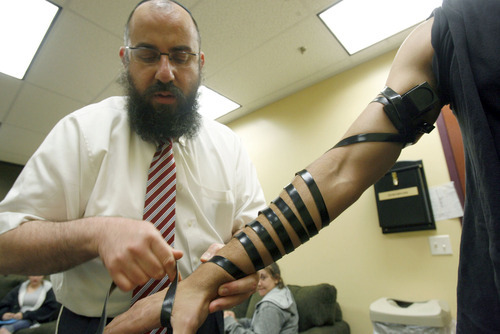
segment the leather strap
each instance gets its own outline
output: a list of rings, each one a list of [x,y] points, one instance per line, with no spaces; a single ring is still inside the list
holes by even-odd
[[[263,260],[260,254],[255,246],[249,237],[243,231],[234,236],[236,237],[243,246],[249,257],[255,268],[255,271],[257,271],[264,268],[264,265]]]
[[[112,282],[109,289],[108,290],[104,303],[102,313],[98,327],[96,331],[96,334],[102,334],[106,325],[107,319],[107,304],[109,297],[116,287],[115,283],[113,282]]]
[[[247,225],[252,228],[259,237],[270,254],[274,262],[281,258],[282,256],[275,242],[272,238],[268,231],[263,227],[261,223],[256,220]]]
[[[262,212],[266,217],[269,221],[276,232],[287,254],[294,250],[293,244],[283,224],[275,212],[270,208],[265,208]]]
[[[243,271],[226,258],[221,256],[215,255],[208,261],[206,262],[211,262],[216,264],[222,268],[230,275],[237,280],[246,276],[248,275],[243,272]]]
[[[290,184],[284,188],[288,194],[295,206],[305,225],[309,235],[311,237],[315,236],[319,232],[316,225],[313,220],[299,193],[293,185],[294,184]]]
[[[351,136],[344,139],[338,142],[332,149],[335,148],[363,142],[391,142],[406,143],[406,137],[400,134],[386,133],[365,133]]]
[[[283,214],[290,224],[299,238],[302,244],[309,240],[309,236],[304,227],[291,209],[281,197],[277,197],[273,202]]]
[[[321,217],[322,223],[322,227],[328,226],[331,220],[330,219],[324,200],[318,187],[312,176],[308,171],[304,169],[304,170],[300,171],[297,173],[304,181],[308,187],[314,200]]]
[[[177,288],[179,274],[177,270],[175,278],[170,284],[162,305],[160,317],[161,326],[167,329],[167,334],[173,334],[173,329],[171,325],[171,318],[176,291],[176,286]]]

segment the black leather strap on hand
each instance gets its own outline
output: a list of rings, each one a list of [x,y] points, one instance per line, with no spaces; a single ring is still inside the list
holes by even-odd
[[[264,268],[264,262],[257,249],[249,237],[242,231],[236,235],[235,236],[243,246],[254,266],[255,270],[256,271],[257,271]]]
[[[344,139],[338,142],[332,149],[335,148],[349,145],[357,143],[368,142],[389,142],[406,143],[406,139],[403,135],[399,134],[387,133],[365,133],[351,136]]]
[[[172,334],[173,330],[171,324],[171,318],[173,307],[179,275],[178,271],[177,271],[174,279],[169,286],[168,290],[163,301],[161,310],[160,319],[161,325],[167,329],[167,334]]]
[[[261,211],[267,218],[277,234],[284,248],[286,253],[289,253],[294,250],[294,246],[283,224],[279,218],[276,213],[269,207]]]
[[[255,220],[250,223],[246,225],[251,227],[257,235],[259,237],[271,256],[274,262],[280,259],[282,256],[280,251],[274,240],[266,229],[262,225],[259,221]]]
[[[306,243],[309,239],[309,235],[306,231],[304,227],[298,219],[291,209],[281,197],[277,197],[273,202],[282,213],[292,227],[295,232],[302,243]]]
[[[216,255],[206,262],[211,262],[216,264],[222,268],[230,275],[235,279],[237,280],[246,276],[248,275],[244,273],[244,272],[228,259],[221,256]]]
[[[289,185],[284,188],[290,197],[296,208],[306,227],[308,233],[310,237],[317,235],[319,231],[318,230],[308,210],[294,185],[290,183]]]
[[[311,194],[321,217],[322,223],[322,227],[328,226],[331,220],[330,220],[327,208],[323,198],[319,189],[311,174],[307,170],[303,169],[297,173],[304,181],[308,187]]]

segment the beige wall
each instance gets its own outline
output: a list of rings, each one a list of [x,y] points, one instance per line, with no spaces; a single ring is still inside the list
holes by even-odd
[[[437,231],[411,232],[383,235],[379,226],[373,189],[371,186],[358,201],[316,237],[279,261],[286,283],[307,285],[325,282],[335,285],[338,290],[338,299],[342,307],[345,320],[349,322],[353,333],[373,333],[368,311],[370,303],[381,297],[391,297],[406,300],[420,301],[434,298],[446,300],[451,307],[453,319],[456,317],[456,289],[459,243],[461,228],[458,219],[437,222]],[[233,122],[228,125],[241,136],[254,162],[268,202],[275,198],[283,186],[289,183],[294,173],[301,169],[336,143],[350,124],[364,107],[383,87],[395,52],[391,52],[372,61],[324,81]],[[450,181],[437,129],[436,130],[422,138],[419,144],[405,149],[399,159],[412,160],[422,159],[429,187],[443,184]],[[431,256],[428,236],[450,234],[453,252],[452,256]]]

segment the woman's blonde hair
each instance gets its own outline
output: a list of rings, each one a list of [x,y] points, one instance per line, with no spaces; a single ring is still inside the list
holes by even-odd
[[[272,264],[264,268],[270,275],[272,278],[278,280],[277,286],[281,289],[284,288],[285,285],[283,280],[281,276],[281,274],[279,266],[275,263]]]

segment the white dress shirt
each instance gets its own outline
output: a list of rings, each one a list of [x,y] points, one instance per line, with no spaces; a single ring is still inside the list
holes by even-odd
[[[26,165],[18,179],[0,206],[0,234],[12,229],[23,222],[31,220],[66,221],[95,216],[119,216],[142,220],[148,169],[156,149],[154,144],[146,142],[130,129],[124,97],[111,97],[99,103],[87,106],[63,118],[54,128]],[[253,166],[238,136],[227,127],[215,121],[203,119],[198,135],[191,139],[181,138],[173,144],[177,173],[175,248],[184,251],[184,256],[178,263],[181,275],[186,278],[200,263],[200,257],[212,243],[227,243],[235,232],[256,217],[258,213],[265,205],[265,200]],[[111,279],[100,259],[97,258],[62,273],[51,275],[54,291],[58,301],[75,313],[87,316],[99,316]],[[130,305],[131,292],[125,293],[116,289],[108,303],[108,315],[114,316],[126,310]]]

